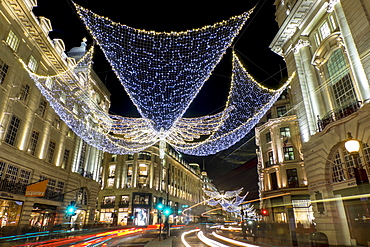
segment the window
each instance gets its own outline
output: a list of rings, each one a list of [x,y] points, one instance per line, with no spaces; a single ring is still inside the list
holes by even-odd
[[[59,116],[57,115],[55,115],[55,120],[54,118],[53,126],[58,130],[60,130],[61,126],[61,120]]]
[[[281,128],[280,129],[280,136],[283,137],[291,137],[290,128],[288,127],[283,127]]]
[[[0,83],[1,85],[4,81],[9,68],[9,67],[4,61],[0,59]]]
[[[132,154],[128,154],[127,160],[128,159],[129,160],[133,160],[134,159],[134,155]]]
[[[142,176],[147,176],[148,174],[148,165],[144,164],[139,164],[139,175]]]
[[[31,155],[35,155],[37,144],[39,136],[39,132],[35,130],[33,130],[31,135],[29,144],[28,151]]]
[[[46,111],[47,105],[47,101],[45,99],[41,99],[39,105],[37,112],[37,113],[40,117],[44,117]]]
[[[315,32],[317,33],[314,33],[315,42],[318,47],[320,44],[320,40],[319,33]]]
[[[29,183],[31,172],[26,170],[21,169],[19,175],[19,177],[18,182],[25,185],[28,185]]]
[[[298,178],[297,169],[293,168],[295,169],[288,169],[286,170],[288,185],[289,188],[292,188],[299,187]]]
[[[341,182],[346,180],[345,177],[344,171],[343,167],[344,165],[342,162],[342,158],[341,160],[340,153],[338,152],[332,157],[334,157],[332,161],[333,161],[332,168],[332,182],[334,183]]]
[[[38,63],[36,59],[31,55],[28,63],[28,66],[31,71],[34,72],[36,71],[37,65]]]
[[[124,195],[122,196],[121,197],[121,204],[128,204],[129,202],[129,196],[128,195]]]
[[[330,35],[331,31],[329,25],[327,21],[326,21],[320,26],[319,31],[320,29],[321,38],[324,39]]]
[[[53,86],[54,82],[53,79],[49,78],[47,78],[45,84],[47,88],[51,90]]]
[[[115,202],[115,196],[105,196],[104,198],[103,196],[103,200],[102,204],[105,205],[111,205],[113,206]]]
[[[65,169],[67,168],[70,154],[70,150],[67,150],[67,148],[64,152],[63,158],[61,166],[61,168]]]
[[[56,143],[54,141],[50,141],[49,144],[49,146],[46,161],[47,159],[47,162],[51,163],[53,162],[53,158],[55,150]]]
[[[341,49],[337,49],[333,53],[328,60],[326,67],[327,67],[328,81],[332,84],[333,96],[336,103],[338,107],[343,106],[351,102],[356,100],[355,90],[354,89],[352,80],[349,74],[349,68],[347,64],[346,59]]]
[[[20,93],[19,96],[19,100],[23,102],[26,102],[29,94],[30,88],[30,86],[26,84],[23,84],[21,87]]]
[[[117,154],[112,154],[111,158],[111,162],[116,162],[117,160],[117,156],[118,158]]]
[[[332,14],[331,16],[330,14],[329,19],[330,23],[333,31],[334,30],[338,27],[337,26],[336,23]]]
[[[277,190],[278,188],[277,176],[276,172],[272,172],[274,173],[270,173],[270,181],[271,189],[273,190]]]
[[[72,108],[73,113],[78,114],[78,110],[79,108],[77,104],[75,104],[77,103],[73,104],[73,110]]]
[[[108,178],[107,181],[107,187],[113,187],[114,185],[114,180],[116,179],[112,178]]]
[[[67,137],[73,139],[74,137],[74,133],[70,128],[67,133]]]
[[[84,141],[82,141],[81,149],[80,154],[80,159],[78,163],[78,172],[82,175],[84,174],[85,162],[86,161],[87,149],[88,147],[86,142]]]
[[[149,205],[150,197],[149,195],[140,194],[140,195],[137,194],[132,196],[134,196],[134,202],[133,202],[134,204]]]
[[[269,142],[271,142],[271,133],[269,132],[268,131],[265,135],[266,140],[267,144]]]
[[[108,177],[114,177],[115,175],[115,173],[116,165],[111,165],[110,167],[109,165]]]
[[[284,159],[286,161],[290,160],[294,160],[295,159],[294,156],[294,151],[293,147],[283,147]]]
[[[31,171],[25,170],[20,168],[20,167],[10,164],[5,163],[7,162],[1,161],[0,162],[0,180],[5,180],[5,179],[11,182],[16,183],[18,182],[25,185],[28,185],[30,181]],[[5,189],[7,188],[2,188]]]
[[[277,110],[277,116],[280,117],[284,116],[286,114],[287,110],[286,111],[286,106],[281,106],[276,108]]]
[[[273,151],[269,151],[268,154],[268,165],[270,166],[274,164],[274,162]]]
[[[13,51],[16,51],[18,47],[19,43],[19,39],[12,30],[10,30],[8,36],[6,40],[6,42]]]
[[[16,182],[18,175],[19,167],[9,164],[8,165],[5,175],[5,179],[9,181]]]
[[[56,187],[55,188],[55,192],[62,193],[63,193],[65,183],[62,181],[57,181]]]
[[[20,119],[14,115],[13,115],[8,129],[7,134],[5,138],[5,143],[6,143],[13,146],[15,145],[16,138],[20,124]]]
[[[64,105],[66,102],[66,93],[62,91],[61,93],[60,91],[60,100]]]
[[[0,179],[2,179],[5,169],[6,165],[6,163],[2,161],[0,161]]]
[[[133,172],[132,167],[132,165],[128,165],[127,170],[127,174],[128,176],[132,176]]]
[[[150,160],[151,158],[151,154],[146,152],[140,152],[138,155],[138,159],[143,160]]]
[[[271,111],[270,113],[269,111],[266,115],[266,119],[267,121],[271,119],[272,117]]]

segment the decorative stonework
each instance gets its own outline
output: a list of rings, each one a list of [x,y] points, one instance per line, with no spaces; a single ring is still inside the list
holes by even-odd
[[[307,40],[303,40],[301,38],[293,48],[293,50],[294,54],[298,54],[300,49],[303,47],[310,46],[310,42]]]
[[[328,1],[327,12],[330,13],[334,11],[334,6],[340,1],[338,0],[330,0]]]

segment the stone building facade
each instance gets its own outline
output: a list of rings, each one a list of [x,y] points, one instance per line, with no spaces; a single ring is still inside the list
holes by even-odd
[[[363,0],[330,0],[326,1],[310,0],[275,0],[276,20],[279,26],[279,30],[270,46],[272,50],[284,57],[289,75],[296,71],[296,76],[291,85],[292,102],[295,108],[302,145],[301,152],[304,159],[304,165],[307,177],[309,195],[312,202],[317,231],[324,233],[327,237],[330,245],[357,245],[369,246],[370,237],[367,231],[370,227],[369,183],[370,165],[369,146],[370,138],[369,105],[370,91],[369,87],[370,73],[370,2]],[[360,151],[355,155],[349,153],[344,147],[349,134],[360,142]]]
[[[292,242],[301,243],[307,242],[307,237],[309,233],[313,231],[314,225],[313,209],[308,191],[308,182],[302,152],[302,144],[300,138],[300,132],[297,118],[291,96],[289,87],[280,97],[273,106],[261,120],[261,121],[255,129],[255,134],[257,149],[259,183],[260,195],[260,207],[262,215],[262,220],[270,226],[269,234],[274,235],[275,244],[290,245]],[[290,232],[298,232],[298,235],[291,236]]]
[[[79,225],[93,224],[95,217],[96,200],[100,186],[100,169],[103,156],[102,152],[88,145],[74,134],[55,112],[40,92],[19,60],[24,61],[27,67],[35,73],[41,75],[55,75],[72,68],[76,63],[76,59],[84,55],[87,46],[83,41],[80,47],[73,48],[70,53],[71,57],[66,54],[64,43],[61,39],[50,39],[48,35],[53,29],[49,19],[42,17],[36,17],[31,10],[38,2],[33,0],[17,0],[13,1],[1,1],[0,6],[0,159],[0,208],[1,230],[4,234],[11,231],[14,235],[14,229],[35,228],[46,230],[50,229],[55,225],[70,221],[65,216],[65,206],[74,200],[78,208],[76,216],[72,217],[72,221]],[[108,111],[110,94],[96,75],[92,72],[91,80],[85,83],[91,85],[89,93],[97,102],[103,111]],[[26,186],[47,179],[49,180],[44,197],[25,197]],[[81,69],[79,73],[87,73]]]
[[[172,212],[169,218],[169,223],[185,223],[196,220],[192,216],[198,216],[205,210],[200,206],[194,208],[183,214],[182,212],[203,200],[203,188],[206,183],[209,183],[209,179],[206,174],[202,174],[198,164],[190,164],[183,159],[180,154],[168,146],[165,151],[165,155],[163,159],[160,158],[159,145],[155,145],[141,152],[131,155],[118,155],[105,153],[104,158],[102,174],[103,187],[98,198],[98,209],[100,213],[99,220],[103,223],[125,225],[142,225],[155,224],[159,223],[158,212],[156,205],[160,202],[171,207]]]

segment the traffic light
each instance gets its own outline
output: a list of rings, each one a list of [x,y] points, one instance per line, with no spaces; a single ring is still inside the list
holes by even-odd
[[[75,201],[71,201],[69,205],[68,205],[66,209],[66,213],[68,216],[72,216],[76,215],[76,211],[77,207],[76,209]]]
[[[157,203],[156,208],[158,210],[163,210],[164,206],[162,203]]]
[[[268,210],[266,209],[261,209],[261,215],[264,216],[268,216],[269,214]]]
[[[169,216],[172,212],[171,208],[170,207],[166,207],[165,209],[164,207],[163,213],[165,216]]]
[[[156,205],[156,209],[159,210],[163,210],[164,207],[163,200],[160,196],[160,198],[158,198],[158,201]]]

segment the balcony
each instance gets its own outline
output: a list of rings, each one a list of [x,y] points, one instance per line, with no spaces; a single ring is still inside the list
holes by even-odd
[[[350,115],[355,112],[357,112],[360,107],[360,102],[356,101],[353,101],[348,104],[330,111],[326,113],[324,117],[320,119],[319,117],[318,122],[318,130],[319,132],[323,131],[326,126],[333,122],[337,121]]]
[[[0,191],[8,192],[9,193],[21,195],[25,195],[25,193],[27,185],[17,182],[11,181],[4,179],[5,180],[0,180]],[[46,189],[45,192],[44,196],[41,198],[54,201],[63,201],[63,193],[48,189]]]
[[[25,193],[27,185],[17,182],[12,181],[5,179],[4,180],[0,180],[0,191],[8,192],[11,193],[21,195],[25,195]]]

